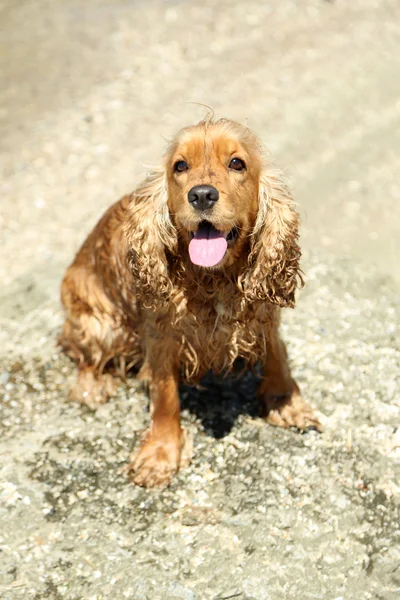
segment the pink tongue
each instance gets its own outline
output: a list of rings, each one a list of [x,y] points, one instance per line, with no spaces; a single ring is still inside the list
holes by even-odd
[[[215,229],[209,226],[200,225],[199,229],[195,234],[189,245],[189,253],[191,261],[197,265],[205,267],[211,267],[217,265],[223,258],[227,249],[227,242],[224,236]]]

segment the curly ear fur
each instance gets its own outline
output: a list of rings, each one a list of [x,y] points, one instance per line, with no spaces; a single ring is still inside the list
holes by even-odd
[[[288,306],[293,307],[295,303],[295,293],[298,283],[303,284],[299,263],[301,252],[298,243],[299,216],[295,209],[295,204],[280,172],[268,169],[261,174],[259,186],[259,203],[257,219],[251,237],[251,249],[249,257],[248,271],[242,278],[241,284],[245,295],[251,302],[257,299],[265,299],[280,306]]]
[[[129,210],[128,222],[125,228],[129,247],[129,254],[128,258],[130,267],[134,273],[137,284],[136,292],[144,301],[147,306],[154,307],[160,300],[164,301],[169,298],[172,286],[169,275],[167,253],[175,254],[177,244],[177,234],[174,226],[170,218],[168,207],[168,195],[165,172],[163,168],[153,170],[134,192]]]

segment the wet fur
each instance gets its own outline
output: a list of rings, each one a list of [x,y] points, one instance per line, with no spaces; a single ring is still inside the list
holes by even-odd
[[[130,196],[126,196],[109,209],[89,236],[66,273],[62,286],[62,300],[66,313],[65,325],[60,339],[65,351],[78,362],[79,381],[71,393],[73,399],[93,405],[106,400],[113,392],[109,370],[120,373],[135,365],[141,368],[141,376],[149,381],[153,412],[152,424],[146,439],[132,463],[132,478],[141,485],[166,485],[182,461],[183,436],[179,420],[178,384],[181,379],[193,384],[210,369],[217,373],[229,372],[239,356],[250,366],[260,361],[264,367],[260,395],[263,412],[271,423],[283,426],[319,426],[290,376],[284,347],[278,335],[280,307],[294,306],[296,286],[302,281],[299,268],[300,250],[298,243],[299,218],[293,201],[280,173],[270,163],[262,145],[250,130],[232,121],[210,119],[180,131],[168,148],[163,165],[151,173]],[[199,182],[209,182],[220,190],[220,198],[210,218],[222,231],[238,226],[239,237],[219,266],[209,269],[192,265],[188,253],[189,231],[198,218],[187,201],[188,189]],[[231,173],[226,165],[232,151],[245,157],[246,173]],[[183,176],[174,173],[173,163],[185,154],[193,167]]]

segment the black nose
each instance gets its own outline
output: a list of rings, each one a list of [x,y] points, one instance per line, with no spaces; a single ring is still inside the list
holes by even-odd
[[[197,185],[192,188],[188,193],[188,200],[196,210],[205,210],[211,208],[216,201],[218,200],[219,196],[219,192],[215,187],[208,185]]]

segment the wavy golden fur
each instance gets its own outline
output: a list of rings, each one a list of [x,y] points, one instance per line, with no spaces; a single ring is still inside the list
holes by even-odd
[[[183,461],[184,434],[180,428],[178,386],[180,381],[196,382],[210,369],[218,373],[228,373],[239,356],[250,366],[258,362],[262,363],[263,377],[259,390],[262,412],[270,424],[303,429],[309,426],[321,428],[290,375],[285,348],[278,334],[280,307],[294,306],[296,286],[303,281],[299,269],[300,249],[298,243],[299,218],[289,191],[280,172],[272,166],[260,141],[251,130],[230,120],[210,118],[180,131],[168,147],[162,166],[150,173],[134,192],[109,208],[83,245],[66,274],[62,286],[62,301],[66,311],[66,320],[60,340],[66,352],[78,362],[79,372],[78,382],[71,393],[73,399],[92,405],[106,401],[113,392],[112,369],[123,371],[135,365],[141,368],[141,376],[149,382],[152,410],[152,423],[146,438],[131,464],[132,479],[141,486],[166,486]],[[205,244],[208,252],[223,252],[215,264],[207,265],[199,249]],[[219,246],[209,241],[218,237]]]

